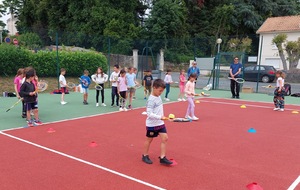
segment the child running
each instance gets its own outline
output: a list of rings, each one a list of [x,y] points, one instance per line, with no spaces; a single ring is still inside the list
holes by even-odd
[[[102,68],[100,67],[98,67],[96,73],[91,77],[94,82],[95,82],[97,86],[98,85],[102,87],[102,90],[97,90],[96,88],[96,107],[100,106],[99,105],[99,92],[101,92],[101,96],[102,104],[100,105],[105,106],[107,105],[104,102],[104,83],[107,82],[108,78],[108,75],[104,73]]]
[[[59,81],[61,93],[61,105],[64,105],[68,103],[64,101],[65,94],[66,90],[67,84],[66,80],[64,76],[66,74],[66,70],[63,68],[61,68],[60,71]]]
[[[119,104],[120,106],[119,111],[127,111],[127,108],[125,107],[126,101],[127,88],[127,84],[126,73],[124,69],[123,68],[120,72],[120,77],[118,79],[118,93],[121,98],[120,99],[120,104]]]
[[[82,76],[80,78],[80,82],[82,87],[83,93],[83,103],[84,105],[88,105],[87,98],[88,100],[88,89],[91,82],[91,80],[89,76],[87,75],[89,75],[89,71],[88,70],[84,70],[84,72]]]
[[[284,102],[285,104],[284,98],[285,90],[284,86],[284,82],[285,74],[281,71],[277,71],[276,74],[277,79],[276,84],[276,88],[274,92],[274,97],[273,99],[275,108],[272,110],[277,111],[284,111]]]
[[[14,79],[14,87],[16,95],[18,99],[23,98],[20,95],[20,88],[22,84],[22,80],[24,77],[24,70],[25,69],[21,68],[19,69],[18,69],[17,73]],[[26,108],[24,102],[24,100],[22,100],[22,118],[26,118]]]
[[[119,101],[118,89],[117,87],[118,85],[117,81],[118,83],[119,71],[120,73],[119,69],[119,65],[114,65],[112,74],[110,76],[110,82],[112,82],[112,89],[111,96],[112,100],[111,107],[114,107],[115,98],[116,96],[116,106],[119,106]]]
[[[184,93],[185,95],[184,91],[186,79],[185,76],[185,70],[181,70],[179,78],[179,84],[180,92],[178,96],[178,101],[186,101],[184,98]]]
[[[144,143],[144,152],[142,156],[142,161],[148,164],[152,164],[153,163],[149,157],[148,153],[149,151],[150,146],[153,139],[159,135],[161,139],[160,152],[160,163],[162,164],[169,165],[174,163],[172,162],[166,158],[166,147],[168,139],[167,130],[166,128],[163,120],[167,119],[164,115],[163,107],[163,103],[161,98],[160,96],[163,92],[166,86],[165,85],[164,81],[160,79],[156,79],[153,83],[153,89],[152,93],[148,99],[146,107],[147,111],[146,128],[146,140]]]
[[[144,90],[144,98],[146,101],[147,97],[149,97],[151,95],[152,87],[153,78],[151,74],[151,71],[145,71],[145,75],[143,80]]]
[[[33,83],[32,82],[34,79],[35,75],[35,71],[36,70],[32,69],[26,72],[26,79],[24,83],[22,85],[20,89],[20,94],[24,99],[24,101],[26,105],[26,111],[27,121],[28,127],[32,127],[35,125],[40,125],[43,123],[39,120],[38,111],[38,107],[36,97],[36,89]],[[34,115],[34,119],[32,122],[30,111],[33,110]]]
[[[134,68],[130,67],[128,69],[128,73],[126,73],[127,85],[128,90],[129,102],[128,109],[132,109],[132,105],[133,95],[135,91],[135,87],[137,83],[136,80],[136,74],[134,72]]]
[[[198,76],[194,73],[192,73],[189,77],[189,79],[187,83],[186,82],[185,91],[187,97],[188,105],[188,106],[185,118],[193,120],[197,120],[199,119],[195,116],[194,111],[195,106],[194,102],[195,88],[195,81],[197,77]]]
[[[166,92],[164,100],[166,101],[170,101],[170,99],[168,99],[168,95],[170,91],[170,84],[173,83],[172,77],[171,74],[171,70],[169,69],[168,68],[165,76],[164,81],[166,85]]]

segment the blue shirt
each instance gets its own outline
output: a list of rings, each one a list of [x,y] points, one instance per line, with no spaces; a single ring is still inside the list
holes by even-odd
[[[235,74],[239,71],[240,68],[242,68],[242,64],[240,63],[236,63],[238,64],[231,63],[230,68],[232,71],[233,76]],[[239,74],[235,76],[235,77],[239,78],[241,75],[241,73],[239,73]]]
[[[193,66],[189,68],[187,73],[188,77],[193,73],[195,73],[197,77],[198,78],[200,74],[200,69],[197,67],[193,67]]]
[[[82,88],[86,88],[86,90],[89,86],[91,82],[91,80],[89,76],[82,75],[80,78],[81,79],[80,83],[81,83]]]
[[[129,87],[135,87],[136,83],[135,85],[135,81],[136,75],[134,73],[130,74],[131,73],[126,73],[127,85]]]

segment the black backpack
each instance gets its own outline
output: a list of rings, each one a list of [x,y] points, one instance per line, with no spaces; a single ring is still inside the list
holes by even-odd
[[[291,85],[289,84],[284,84],[285,94],[283,95],[287,96],[291,95]]]

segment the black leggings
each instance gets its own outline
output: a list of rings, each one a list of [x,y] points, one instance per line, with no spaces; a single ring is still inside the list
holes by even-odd
[[[239,97],[240,88],[240,84],[238,83],[234,80],[230,80],[231,82],[231,84],[230,84],[232,96]]]
[[[104,84],[97,84],[100,85],[102,88],[102,90],[96,90],[96,103],[100,102],[99,101],[99,91],[101,91],[101,95],[102,103],[104,103]]]
[[[114,87],[113,85],[112,90],[111,96],[112,98],[112,103],[111,104],[113,107],[115,98],[116,96],[116,105],[119,106],[119,98],[118,91],[117,87]]]

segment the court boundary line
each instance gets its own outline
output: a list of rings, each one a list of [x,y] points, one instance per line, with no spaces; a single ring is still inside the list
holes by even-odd
[[[8,134],[1,131],[0,132],[1,135],[14,139],[33,146],[59,155],[79,162],[105,171],[116,175],[124,178],[138,183],[158,190],[166,190],[166,189],[147,182],[130,176],[114,170],[108,168],[91,162],[81,159],[76,157],[59,151],[43,146],[24,139]]]
[[[299,175],[296,179],[290,186],[287,190],[293,190],[299,185],[300,181],[300,177]]]

